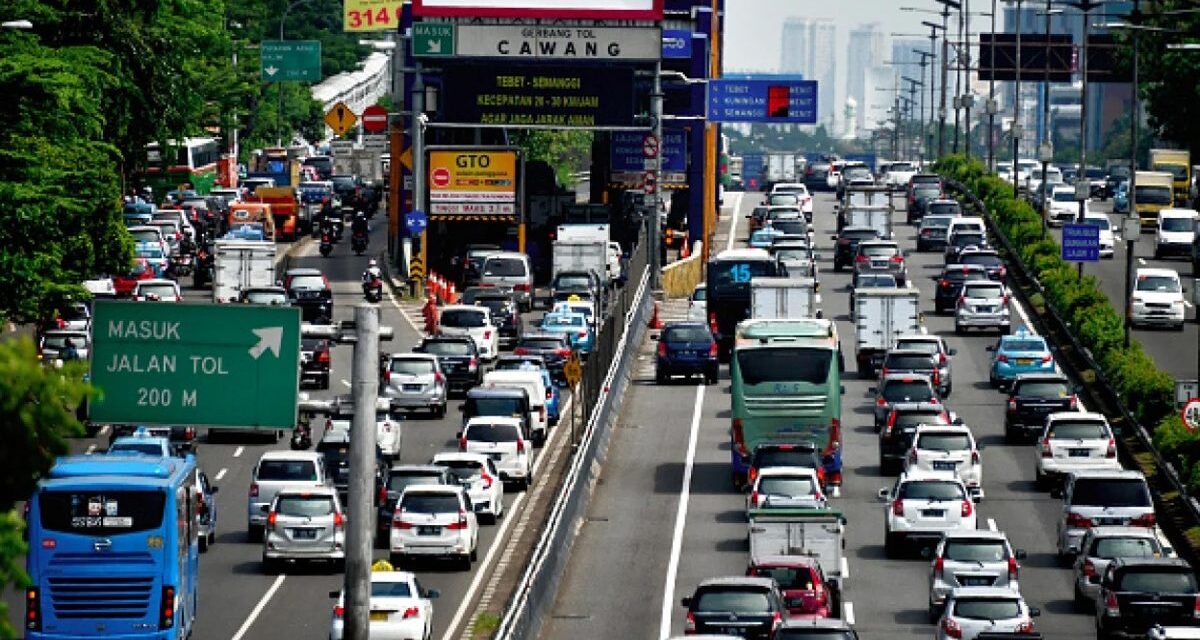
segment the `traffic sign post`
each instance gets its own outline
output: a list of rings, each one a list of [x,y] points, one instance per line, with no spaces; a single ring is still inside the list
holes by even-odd
[[[573,447],[577,446],[578,438],[579,423],[586,419],[584,408],[583,394],[579,386],[582,379],[582,365],[577,351],[573,350],[563,366],[563,374],[569,388],[572,392],[572,402],[579,407],[580,412],[578,421],[572,413],[571,442]]]
[[[90,405],[90,419],[96,423],[181,425],[273,429],[291,429],[296,423],[299,378],[300,314],[299,308],[250,305],[158,304],[97,300],[94,307],[91,381],[100,394]]]
[[[372,105],[365,108],[361,114],[362,128],[367,133],[382,133],[386,131],[388,120],[388,114],[387,109],[379,105]]]
[[[714,79],[707,84],[708,110],[708,121],[713,122],[754,122],[816,124],[818,82],[787,79]]]
[[[325,114],[324,121],[338,136],[343,136],[351,130],[358,121],[358,117],[353,112],[345,103],[339,101]]]
[[[319,40],[282,40],[280,41],[262,41],[260,49],[260,73],[262,81],[269,82],[296,81],[305,82],[321,82],[321,44]]]
[[[405,216],[405,225],[410,235],[415,236],[424,232],[428,225],[428,220],[426,215],[423,211],[417,210],[409,211]]]
[[[1193,432],[1200,428],[1200,398],[1191,398],[1184,406],[1182,410],[1182,419],[1185,427]]]
[[[447,23],[419,22],[414,22],[412,28],[412,46],[414,55],[422,57],[452,57],[455,53],[455,25]]]
[[[1065,224],[1062,233],[1062,260],[1069,262],[1099,262],[1099,227],[1085,224]]]

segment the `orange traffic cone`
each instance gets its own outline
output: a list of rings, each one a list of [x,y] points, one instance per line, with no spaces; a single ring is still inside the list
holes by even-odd
[[[457,299],[456,288],[454,283],[450,283],[447,295],[447,303],[452,305],[457,303]]]
[[[679,260],[687,259],[690,255],[689,240],[685,237],[680,249],[679,254]]]
[[[653,314],[648,324],[648,328],[658,330],[664,328],[659,313],[659,302],[655,300]]]

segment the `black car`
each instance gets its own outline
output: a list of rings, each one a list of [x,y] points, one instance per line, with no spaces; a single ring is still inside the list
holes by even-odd
[[[965,249],[959,255],[957,262],[961,264],[983,266],[987,272],[988,278],[998,282],[1004,282],[1007,275],[1007,267],[996,251],[992,249]]]
[[[297,268],[288,270],[285,274],[284,287],[291,305],[301,308],[302,320],[308,322],[327,322],[332,318],[333,298],[332,289],[328,280],[320,270],[312,268]]]
[[[963,285],[966,281],[987,279],[987,273],[985,268],[979,265],[950,264],[945,267],[940,275],[933,278],[937,283],[935,294],[935,312],[940,313],[954,308],[961,294]]]
[[[1060,374],[1025,374],[1019,376],[1014,380],[1008,393],[1004,425],[1006,439],[1010,442],[1039,437],[1044,428],[1046,417],[1052,413],[1075,410],[1078,406],[1078,397],[1074,387],[1066,377]]]
[[[362,182],[357,176],[351,175],[333,175],[330,179],[333,183],[333,187],[335,192],[344,205],[348,205],[358,207],[362,189]]]
[[[911,224],[923,215],[926,203],[931,200],[944,198],[944,191],[941,178],[935,174],[916,174],[910,180],[907,190],[907,222]]]
[[[918,229],[916,247],[918,252],[945,250],[946,243],[951,217],[942,215],[928,215],[923,217]]]
[[[747,478],[748,484],[753,484],[761,470],[773,467],[802,467],[816,470],[820,481],[824,484],[824,471],[821,452],[817,445],[811,442],[767,442],[758,444],[751,453]]]
[[[550,294],[551,306],[555,302],[564,301],[573,295],[579,295],[582,299],[597,300],[602,290],[602,283],[599,275],[591,271],[564,271],[556,273],[550,285]]]
[[[912,437],[919,425],[946,425],[951,423],[950,415],[946,412],[944,405],[928,403],[897,403],[892,408],[879,431],[879,441],[878,446],[880,471],[885,474],[897,474],[903,469],[903,460],[912,444]]]
[[[345,501],[348,495],[350,476],[350,433],[346,430],[326,431],[314,450],[322,455],[327,473],[340,497]],[[382,473],[384,457],[377,447],[376,454],[375,482],[376,486],[374,495],[378,495],[382,480]]]
[[[716,383],[719,368],[717,343],[708,327],[700,322],[672,322],[664,327],[658,339],[656,362],[656,381],[659,385],[668,383],[672,376],[679,375],[687,376],[696,375],[702,376],[706,384]]]
[[[485,307],[490,310],[493,323],[497,326],[499,335],[499,342],[502,347],[510,347],[518,341],[523,331],[523,322],[518,305],[511,295],[493,291],[489,294],[485,294],[475,297],[473,305]]]
[[[329,340],[316,338],[302,338],[300,354],[300,382],[311,381],[321,389],[329,389],[330,381],[331,357],[331,344]]]
[[[955,232],[948,240],[944,253],[944,260],[946,265],[959,263],[959,257],[966,248],[973,247],[980,249],[985,249],[990,247],[985,234],[975,231],[964,231],[960,230]]]
[[[733,576],[708,579],[701,583],[692,596],[682,598],[681,603],[688,611],[688,617],[695,634],[722,634],[733,635],[750,640],[771,640],[774,636],[777,622],[788,615],[782,596],[774,579],[760,577]]]
[[[886,353],[879,372],[880,378],[890,373],[908,373],[927,376],[932,380],[935,386],[941,386],[938,357],[923,350],[893,349]]]
[[[541,356],[554,379],[561,384],[565,381],[563,368],[571,353],[571,349],[565,336],[557,334],[526,334],[519,339],[513,351],[514,355],[536,355]]]
[[[1200,590],[1191,566],[1184,560],[1176,558],[1119,558],[1113,560],[1102,577],[1095,607],[1097,638],[1106,639],[1121,635],[1142,638],[1154,624],[1186,626],[1200,626],[1200,619],[1196,618],[1196,604],[1200,598]]]
[[[438,336],[425,338],[413,351],[437,356],[443,373],[446,377],[448,393],[457,390],[465,391],[479,384],[482,378],[482,369],[476,344],[469,336]]]
[[[836,242],[835,250],[833,259],[835,272],[847,266],[853,266],[859,243],[866,241],[871,241],[879,239],[879,235],[873,228],[849,226],[842,229],[838,234],[831,236]]]
[[[832,166],[829,162],[823,161],[810,163],[806,168],[804,182],[810,192],[817,191],[832,191],[827,182],[827,178]]]

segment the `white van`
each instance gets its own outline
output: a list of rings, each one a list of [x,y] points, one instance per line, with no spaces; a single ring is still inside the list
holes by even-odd
[[[1169,255],[1190,256],[1192,252],[1192,246],[1195,235],[1195,223],[1200,215],[1195,209],[1169,208],[1159,210],[1155,236],[1155,259],[1161,259]]]
[[[980,217],[975,217],[961,216],[952,219],[946,229],[946,237],[948,241],[953,238],[954,233],[961,230],[969,230],[987,235],[986,226],[984,220]]]
[[[508,387],[519,388],[526,391],[530,400],[530,414],[531,436],[535,442],[539,444],[544,443],[548,435],[549,422],[546,401],[549,391],[544,384],[541,372],[537,370],[503,370],[490,372],[484,375],[481,388]]]
[[[1179,330],[1183,329],[1186,317],[1181,282],[1177,272],[1169,269],[1139,268],[1136,272],[1134,289],[1132,293],[1131,318],[1131,325],[1163,325]]]
[[[491,361],[499,355],[499,332],[492,319],[490,310],[486,307],[470,305],[446,305],[440,310],[438,322],[439,334],[447,336],[463,336],[470,337],[476,345],[481,359]]]

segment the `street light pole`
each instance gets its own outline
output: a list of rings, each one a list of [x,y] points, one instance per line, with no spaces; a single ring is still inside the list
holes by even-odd
[[[923,20],[922,24],[930,28],[930,42],[931,60],[930,83],[930,127],[932,128],[934,117],[933,113],[935,100],[934,94],[935,86],[939,83],[935,81],[936,68],[932,65],[937,61],[936,46],[937,32],[941,28],[943,41],[945,37],[945,27],[936,23]],[[946,76],[945,71],[945,48],[943,44],[942,65],[942,80],[941,84],[942,92],[941,110],[942,126],[944,126],[944,118],[945,102],[944,97]],[[940,159],[944,152],[941,139],[941,130],[939,126],[937,159]],[[929,156],[934,156],[933,149],[933,132],[930,130],[928,140]]]
[[[948,38],[948,20],[951,8],[961,9],[960,3],[955,0],[936,0],[944,6],[941,14],[943,18],[942,29],[943,40],[942,49],[942,82],[940,98],[938,144],[938,155],[939,159],[944,156],[945,152],[946,100],[946,92],[948,80],[948,57],[949,53]]]
[[[1047,182],[1048,164],[1052,160],[1053,148],[1052,138],[1049,127],[1049,105],[1050,101],[1049,92],[1050,74],[1049,55],[1050,51],[1051,17],[1057,12],[1051,9],[1051,0],[1047,0],[1045,14],[1045,34],[1044,75],[1042,91],[1042,115],[1041,140],[1039,151],[1042,172],[1041,177],[1041,196],[1042,238],[1046,238],[1048,231],[1048,213],[1049,199],[1047,191]]]
[[[284,82],[277,82],[278,88],[277,122],[278,126],[277,137],[277,146],[282,147],[283,143],[282,140],[285,126],[283,114],[284,106]],[[295,0],[286,7],[281,16],[279,24],[279,39],[282,43],[285,39],[285,22],[290,11],[298,5],[310,1],[308,0]]]
[[[920,142],[917,148],[920,166],[924,166],[927,153],[926,144],[928,128],[925,112],[925,95],[923,90],[921,94],[920,111]],[[913,49],[914,53],[921,56],[921,60],[919,64],[921,68],[921,87],[926,86],[925,68],[930,65],[929,58],[934,55],[930,52],[922,51],[917,49]],[[930,99],[930,111],[932,112],[932,88],[933,81],[932,70],[928,81],[931,92]],[[930,112],[930,122],[932,119],[932,114]]]
[[[1089,196],[1089,192],[1081,191],[1081,185],[1090,191],[1090,182],[1085,180],[1081,183],[1079,178],[1086,178],[1088,111],[1088,43],[1090,22],[1089,17],[1089,11],[1102,5],[1102,1],[1092,0],[1079,0],[1068,4],[1079,9],[1082,15],[1083,24],[1080,68],[1082,80],[1081,86],[1080,125],[1080,153],[1076,184],[1076,198],[1078,202],[1077,223],[1083,224]],[[1077,267],[1078,276],[1082,279],[1083,271],[1083,262],[1078,262]]]
[[[1022,128],[1020,124],[1021,86],[1022,65],[1021,58],[1021,8],[1022,0],[1015,0],[1016,8],[1015,18],[1016,22],[1015,83],[1013,113],[1013,122],[1011,127],[1012,143],[1012,170],[1014,199],[1019,197],[1020,183],[1018,169],[1019,145]]]
[[[989,66],[991,70],[989,81],[989,98],[986,108],[988,116],[988,157],[987,164],[989,172],[995,173],[996,168],[994,142],[995,132],[995,115],[996,111],[995,94],[995,45],[997,0],[991,0],[991,25],[992,43],[989,49]]]

